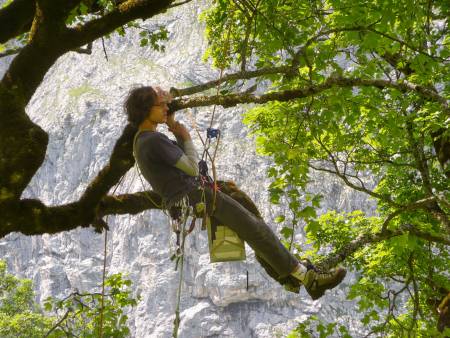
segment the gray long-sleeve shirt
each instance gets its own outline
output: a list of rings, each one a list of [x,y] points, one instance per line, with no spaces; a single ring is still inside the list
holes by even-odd
[[[197,187],[196,177],[198,174],[198,156],[194,146],[191,140],[184,142],[180,141],[181,145],[175,141],[171,141],[166,135],[155,131],[140,131],[135,137],[133,150],[138,165],[144,177],[151,185],[155,192],[161,195],[164,203],[166,207],[170,207],[173,203],[179,200],[184,194]]]
[[[198,176],[199,172],[198,161],[198,154],[192,141],[192,140],[185,141],[179,137],[176,137],[178,145],[182,147],[185,153],[180,158],[175,164],[175,166],[186,173],[191,176]]]

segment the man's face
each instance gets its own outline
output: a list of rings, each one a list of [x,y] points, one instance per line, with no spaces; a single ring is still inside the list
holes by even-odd
[[[167,121],[168,104],[169,100],[168,96],[162,91],[157,91],[157,98],[155,102],[150,108],[148,118],[151,122],[156,123],[166,123]]]

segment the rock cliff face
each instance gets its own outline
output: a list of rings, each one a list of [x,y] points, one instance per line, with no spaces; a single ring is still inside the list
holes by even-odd
[[[149,27],[165,24],[170,32],[170,39],[163,54],[139,46],[138,32],[129,28],[125,37],[115,36],[105,42],[108,61],[104,55],[101,41],[94,42],[92,55],[67,53],[53,66],[29,104],[27,111],[31,118],[49,133],[50,139],[45,161],[23,196],[38,198],[49,204],[59,204],[76,200],[106,162],[114,144],[127,122],[121,106],[130,87],[137,84],[184,87],[218,77],[218,73],[200,60],[206,44],[203,38],[203,28],[196,18],[206,3],[199,1],[173,10],[143,24]],[[309,314],[316,313],[327,319],[339,318],[343,322],[353,322],[351,304],[344,301],[346,288],[351,276],[338,288],[317,301],[311,301],[303,289],[299,296],[286,291],[268,277],[255,260],[253,251],[247,246],[247,261],[242,263],[209,263],[207,235],[197,227],[187,240],[181,311],[180,337],[283,337]],[[174,238],[169,228],[167,216],[160,211],[148,211],[135,216],[108,217],[111,230],[108,234],[107,253],[107,273],[126,272],[132,280],[134,291],[142,297],[137,307],[131,310],[129,323],[133,337],[171,337],[179,275],[169,258],[174,250]],[[29,237],[14,233],[0,240],[0,257],[6,259],[11,272],[33,280],[39,302],[49,296],[63,296],[74,290],[97,290],[101,282],[103,258],[103,236],[89,229],[78,229],[67,233]],[[223,137],[218,151],[217,168],[220,178],[233,180],[254,199],[265,219],[275,232],[279,230],[273,220],[286,207],[271,205],[268,199],[266,171],[272,160],[257,156],[253,139],[249,137],[241,121],[242,108],[222,109],[218,107],[214,126],[221,129]],[[345,189],[332,177],[321,178],[311,187],[325,194],[324,209],[349,210],[368,207],[366,199]],[[144,189],[134,168],[126,176],[116,193],[135,192]],[[194,110],[192,114],[202,134],[210,121],[212,108]],[[191,130],[193,122],[184,111],[177,114]],[[0,65],[1,76],[7,67],[8,59],[2,59]],[[200,149],[200,141],[192,129],[195,144]],[[298,229],[297,240],[302,241],[302,231]],[[246,272],[250,277],[247,291]]]

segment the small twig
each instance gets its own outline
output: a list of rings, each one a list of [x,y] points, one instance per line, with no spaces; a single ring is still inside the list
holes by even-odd
[[[414,51],[435,60],[444,61],[448,61],[447,59],[443,58],[433,55],[427,53],[422,50],[411,45],[406,42],[399,39],[395,37],[389,35],[385,33],[369,27],[368,26],[367,30],[379,35],[380,35],[390,40],[395,41],[404,46],[405,46],[413,51]]]
[[[0,54],[0,58],[19,53],[23,48],[24,47],[15,47],[17,48],[13,48],[5,51],[1,53]]]
[[[103,36],[101,39],[102,43],[102,45],[104,53],[106,60],[106,61],[110,61],[108,59],[108,57],[104,41],[104,40]]]
[[[44,337],[45,338],[49,336],[50,334],[51,333],[66,319],[71,311],[70,309],[68,310],[67,310],[63,317],[48,331]]]
[[[410,327],[408,331],[410,333],[414,330],[414,326],[416,326],[417,315],[419,311],[420,306],[419,301],[418,288],[416,280],[414,274],[414,257],[412,253],[411,254],[408,260],[408,264],[410,271],[413,284],[414,296],[410,293],[411,296],[413,300],[414,304],[413,316]]]
[[[406,224],[400,227],[403,229],[409,232],[417,237],[424,239],[430,242],[438,243],[450,246],[450,237],[446,236],[439,236],[431,234],[427,232],[422,231],[416,228],[414,225],[410,224]]]
[[[193,0],[187,0],[177,3],[175,3],[169,6],[168,7],[168,8],[172,8],[183,5],[192,1]]]

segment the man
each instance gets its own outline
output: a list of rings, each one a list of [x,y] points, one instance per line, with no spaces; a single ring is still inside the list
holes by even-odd
[[[174,114],[168,114],[168,104],[171,98],[168,93],[160,89],[147,86],[132,89],[125,102],[124,106],[129,122],[138,128],[138,132],[135,138],[134,149],[136,160],[143,175],[155,191],[162,196],[164,207],[169,208],[187,196],[190,205],[194,207],[201,203],[205,203],[208,214],[222,224],[226,225],[237,233],[239,237],[248,243],[260,259],[264,261],[279,278],[293,277],[302,283],[310,296],[314,299],[320,298],[327,289],[333,288],[341,282],[346,274],[346,270],[342,268],[333,269],[324,273],[317,271],[310,262],[300,262],[287,250],[263,219],[256,216],[232,198],[217,190],[214,212],[212,208],[214,191],[209,187],[202,188],[197,179],[199,173],[198,164],[198,155],[188,130],[185,126],[174,119]],[[169,140],[167,136],[157,131],[158,124],[166,124],[177,139],[176,143]]]

